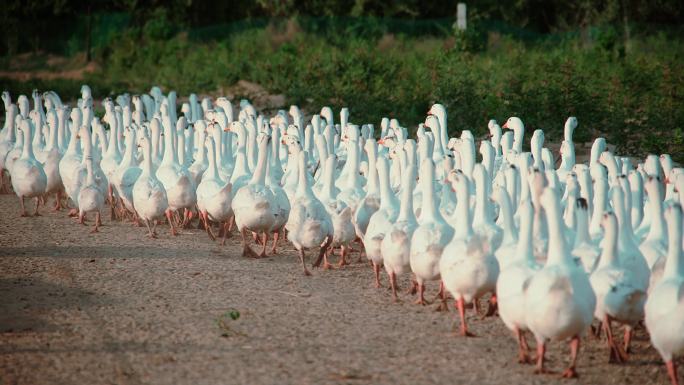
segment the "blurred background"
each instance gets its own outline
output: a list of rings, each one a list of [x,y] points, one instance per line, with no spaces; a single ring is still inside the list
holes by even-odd
[[[680,163],[684,158],[684,6],[681,0],[587,0],[571,1],[511,0],[466,2],[466,26],[458,28],[457,1],[423,0],[232,0],[224,3],[206,0],[4,0],[0,15],[3,32],[0,44],[0,86],[15,95],[36,89],[54,89],[66,100],[76,100],[81,84],[91,85],[95,99],[122,92],[139,93],[157,85],[185,96],[192,92],[202,95],[248,97],[261,109],[272,110],[297,104],[312,114],[324,105],[350,108],[352,122],[378,124],[383,116],[398,118],[403,125],[414,129],[432,103],[441,102],[448,107],[450,129],[484,134],[490,117],[502,122],[511,115],[521,116],[529,130],[543,127],[549,140],[559,140],[566,116],[576,115],[580,122],[575,141],[589,141],[602,134],[623,152],[637,154],[670,152]]]

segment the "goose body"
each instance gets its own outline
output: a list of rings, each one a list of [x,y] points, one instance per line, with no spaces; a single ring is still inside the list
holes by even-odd
[[[324,205],[314,195],[309,183],[306,166],[306,151],[300,151],[298,155],[299,181],[298,188],[291,206],[290,214],[286,228],[288,232],[288,238],[300,255],[300,261],[305,275],[311,275],[305,264],[305,250],[320,247],[318,259],[314,262],[314,266],[319,265],[327,248],[332,241],[334,231],[332,221]]]
[[[413,187],[415,183],[415,167],[411,165],[405,172],[403,183],[403,187],[400,211],[396,221],[391,225],[381,243],[381,253],[383,257],[383,264],[386,271],[390,277],[390,282],[395,300],[397,299],[397,288],[396,277],[410,271],[410,259],[411,241],[414,231],[419,226],[413,210]]]
[[[537,341],[537,372],[544,372],[544,348],[547,341],[571,339],[572,359],[570,367],[564,372],[564,376],[571,377],[576,376],[575,365],[579,342],[579,337],[585,333],[592,321],[596,302],[596,298],[586,273],[574,263],[563,236],[558,196],[553,189],[545,188],[540,202],[547,214],[550,234],[547,260],[545,266],[530,279],[526,292],[525,303],[527,313],[526,321]]]
[[[608,338],[608,343],[611,350],[610,355],[610,361],[623,361],[627,356],[613,340],[611,326],[612,321],[632,326],[644,318],[644,306],[646,299],[646,293],[645,289],[635,284],[634,272],[621,266],[617,250],[618,238],[618,226],[616,216],[612,213],[605,213],[603,223],[606,233],[604,248],[600,257],[600,264],[590,278],[591,285],[597,298],[597,305],[594,312],[595,318],[602,322]]]
[[[494,292],[499,271],[499,265],[496,257],[492,254],[488,239],[481,235],[474,232],[469,207],[469,189],[467,178],[462,173],[456,173],[453,183],[457,192],[457,206],[454,216],[457,221],[455,234],[452,239],[445,247],[439,262],[440,276],[446,290],[450,292],[456,300],[458,309],[461,316],[461,336],[471,335],[468,330],[464,314],[466,304],[478,299],[485,294]]]
[[[249,183],[239,188],[235,193],[233,200],[233,209],[235,217],[235,222],[243,238],[243,256],[262,257],[266,255],[266,237],[268,232],[270,232],[275,222],[276,208],[274,205],[275,198],[272,191],[265,185],[266,175],[266,169],[269,152],[268,150],[271,138],[270,136],[261,136],[259,144],[258,161],[256,165],[255,171]],[[245,231],[250,231],[263,236],[263,250],[258,256],[247,246],[245,236]]]
[[[425,304],[424,293],[426,281],[440,280],[440,272],[439,263],[444,249],[454,235],[454,230],[444,219],[437,208],[434,198],[435,190],[433,181],[435,176],[434,165],[431,159],[425,159],[421,165],[420,182],[423,186],[422,191],[423,202],[417,228],[415,230],[411,239],[410,254],[410,266],[417,282],[420,297],[418,303]]]
[[[387,231],[398,216],[399,210],[399,204],[391,189],[390,183],[388,159],[380,157],[377,162],[378,171],[381,191],[381,200],[379,209],[371,216],[363,241],[367,257],[373,264],[376,280],[376,287],[380,287],[379,276],[379,272],[383,262],[381,245]]]
[[[79,195],[78,199],[79,205],[79,219],[80,223],[84,223],[85,216],[89,213],[95,213],[96,215],[93,232],[97,232],[101,218],[101,212],[104,207],[104,194],[100,187],[96,182],[93,169],[93,161],[92,157],[85,158],[86,172],[86,177],[85,182],[79,191]]]
[[[132,190],[133,204],[138,215],[147,225],[150,237],[157,237],[154,228],[157,220],[162,219],[168,208],[168,202],[166,192],[162,183],[157,178],[153,169],[151,144],[147,137],[143,136],[142,140],[143,154],[143,164],[142,171],[135,183]],[[170,214],[166,217],[170,220]]]
[[[135,213],[133,199],[133,189],[136,182],[143,171],[138,165],[135,155],[137,150],[136,135],[136,129],[131,129],[126,138],[126,149],[122,160],[113,174],[110,180],[115,190],[125,209]]]
[[[504,261],[500,259],[501,269],[496,286],[497,299],[499,315],[504,323],[514,334],[519,347],[519,362],[524,363],[529,362],[527,342],[524,333],[529,330],[526,318],[526,290],[530,280],[541,267],[536,261],[533,252],[532,233],[534,210],[530,201],[526,200],[521,203],[519,210],[521,219],[519,239],[516,252],[511,260]]]
[[[20,124],[20,129],[24,132],[23,150],[20,157],[13,163],[12,168],[10,172],[12,176],[12,186],[15,193],[20,200],[21,206],[21,216],[27,216],[24,206],[24,198],[37,198],[45,193],[47,185],[47,177],[41,164],[36,159],[33,154],[32,143],[30,139],[31,137],[33,126],[31,121],[23,119]],[[34,214],[38,215],[38,200],[36,200],[36,208]]]

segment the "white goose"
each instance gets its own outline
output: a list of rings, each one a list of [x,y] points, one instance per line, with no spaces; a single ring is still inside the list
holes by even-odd
[[[110,180],[115,189],[124,209],[135,214],[135,208],[133,202],[133,188],[138,178],[141,174],[142,170],[139,166],[135,156],[138,148],[136,139],[137,135],[137,126],[134,122],[132,128],[128,130],[125,142],[126,146],[123,158],[121,162],[113,174]],[[137,224],[137,215],[135,219]]]
[[[419,225],[416,229],[411,239],[410,256],[410,265],[415,277],[418,288],[419,298],[416,303],[423,305],[427,303],[424,298],[425,282],[429,281],[440,280],[440,274],[439,263],[444,249],[454,235],[454,229],[448,225],[438,210],[435,200],[435,188],[434,183],[435,173],[434,164],[430,158],[425,158],[421,166],[420,181],[422,188],[422,204],[420,216],[418,220]]]
[[[475,336],[468,330],[465,316],[465,305],[477,300],[485,294],[494,292],[499,271],[499,265],[496,258],[492,253],[488,239],[473,230],[469,204],[469,191],[468,180],[463,173],[458,172],[453,174],[452,183],[457,193],[457,207],[453,217],[458,220],[453,238],[444,248],[439,264],[441,279],[445,287],[455,298],[461,321],[460,336]]]
[[[197,199],[196,194],[196,187],[194,184],[193,177],[187,169],[179,164],[174,143],[174,129],[170,123],[167,117],[167,121],[164,125],[164,156],[160,165],[156,172],[158,178],[162,183],[166,191],[170,213],[184,209],[182,225],[186,225],[191,220],[192,216],[191,210],[195,207]],[[178,126],[185,128],[185,116],[178,119]],[[177,235],[176,227],[170,221],[171,231],[172,235]],[[172,218],[171,214],[167,216]]]
[[[365,197],[362,199],[354,213],[353,221],[357,236],[360,240],[364,238],[371,216],[379,209],[380,205],[379,182],[377,170],[377,145],[375,139],[371,138],[364,143],[364,147],[368,157],[367,189]]]
[[[379,278],[382,265],[382,259],[381,245],[387,231],[398,216],[399,210],[399,203],[390,186],[389,167],[388,160],[381,156],[377,161],[378,172],[379,174],[381,199],[379,209],[371,216],[363,241],[367,258],[372,261],[375,277],[375,284],[377,288],[381,286]]]
[[[167,218],[172,224],[168,205],[167,195],[162,183],[158,180],[153,169],[153,155],[150,141],[144,133],[141,139],[141,143],[143,150],[143,160],[142,171],[135,183],[132,190],[133,204],[138,215],[138,217],[144,221],[148,229],[148,236],[152,238],[156,238],[156,232],[157,220],[163,218],[166,212]]]
[[[88,156],[84,159],[86,168],[86,177],[85,182],[79,191],[78,203],[79,205],[79,214],[78,216],[80,224],[85,224],[85,218],[88,213],[94,212],[96,215],[94,225],[93,233],[99,231],[98,228],[101,222],[101,212],[104,207],[104,195],[96,181],[94,175],[93,164],[93,160],[92,156]]]
[[[291,206],[285,191],[281,186],[279,181],[283,173],[279,158],[268,163],[265,183],[268,188],[270,188],[274,198],[275,221],[270,231],[273,235],[273,242],[271,250],[271,254],[276,254],[278,241],[282,235],[284,239],[284,229],[289,217]],[[271,143],[271,157],[276,159],[279,155],[280,139],[279,128],[273,129],[273,139]]]
[[[525,200],[519,205],[520,219],[519,240],[516,253],[511,260],[505,261],[500,260],[501,268],[496,287],[499,315],[504,323],[514,334],[519,347],[518,359],[520,363],[531,363],[528,353],[528,345],[524,333],[529,330],[526,319],[525,292],[531,278],[541,267],[536,261],[533,252],[532,235],[534,210],[530,200]]]
[[[23,145],[23,150],[21,156],[14,162],[10,173],[12,177],[12,185],[13,189],[20,201],[22,218],[28,216],[24,204],[24,198],[36,198],[36,204],[33,216],[39,216],[38,210],[39,206],[39,197],[45,193],[47,182],[47,177],[42,166],[35,158],[33,152],[32,138],[33,123],[28,119],[22,119],[19,126],[22,131],[24,136]]]
[[[220,177],[218,172],[217,165],[216,146],[212,137],[206,137],[206,146],[208,150],[209,166],[205,172],[200,183],[197,188],[197,202],[200,218],[203,222],[205,229],[212,240],[216,240],[209,223],[209,219],[221,223],[224,227],[224,237],[222,243],[224,243],[227,232],[226,228],[229,220],[233,214],[231,205],[232,199],[231,195],[232,191],[232,185],[228,182],[223,181]]]
[[[592,322],[596,299],[586,273],[575,264],[563,236],[562,223],[558,196],[552,188],[546,188],[542,194],[540,203],[546,212],[549,229],[549,245],[546,265],[530,279],[525,298],[526,313],[526,321],[537,341],[537,360],[536,373],[545,373],[544,365],[546,344],[548,340],[560,340],[571,339],[571,366],[563,372],[562,377],[576,377],[576,359],[580,342],[580,337],[589,327]]]
[[[57,113],[53,110],[49,113],[48,120],[50,131],[47,145],[45,149],[45,161],[43,164],[47,179],[46,192],[45,190],[46,195],[55,194],[55,205],[54,210],[56,211],[61,208],[61,197],[63,189],[63,185],[59,171],[59,165],[62,155],[58,145],[58,129]]]
[[[415,166],[409,165],[404,174],[400,211],[396,220],[388,230],[381,244],[381,252],[385,269],[389,276],[394,300],[398,301],[397,292],[397,286],[396,277],[410,270],[410,243],[414,232],[418,225],[413,208],[413,193],[415,182]]]
[[[337,158],[333,155],[329,155],[324,164],[322,177],[323,181],[322,188],[319,193],[318,198],[325,207],[329,214],[333,225],[334,232],[330,250],[326,254],[323,269],[331,267],[327,260],[327,254],[335,248],[340,248],[341,256],[339,263],[339,268],[347,264],[346,257],[350,244],[356,237],[355,229],[352,223],[352,209],[343,202],[337,199],[337,193],[334,181],[334,170],[337,163]]]
[[[313,266],[318,266],[333,238],[333,226],[330,216],[321,202],[314,195],[309,182],[306,164],[307,153],[301,150],[298,154],[299,182],[294,202],[292,202],[290,214],[286,228],[288,232],[288,238],[298,252],[303,270],[305,275],[311,275],[305,264],[305,250],[320,247],[319,255]]]
[[[589,278],[597,300],[597,305],[593,315],[601,322],[606,334],[610,351],[609,362],[624,362],[627,358],[625,351],[614,341],[611,326],[612,320],[632,327],[644,318],[644,306],[646,299],[646,290],[634,284],[635,280],[633,272],[621,266],[617,249],[619,233],[617,219],[613,213],[605,213],[603,221],[605,232],[605,241],[598,268]]]
[[[265,257],[268,235],[275,222],[275,216],[274,197],[272,191],[265,185],[266,173],[271,137],[267,135],[259,137],[258,150],[258,160],[250,182],[238,189],[233,198],[233,209],[235,217],[235,221],[242,238],[243,256],[257,258]],[[247,230],[261,236],[262,250],[258,255],[247,243]]]
[[[682,207],[678,204],[674,204],[665,211],[668,225],[668,254],[663,276],[649,294],[645,307],[645,323],[650,335],[651,342],[666,363],[668,374],[673,385],[678,385],[677,372],[674,356],[684,354],[684,256],[682,252]]]

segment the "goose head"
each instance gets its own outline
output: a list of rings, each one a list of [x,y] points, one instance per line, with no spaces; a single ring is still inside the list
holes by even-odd
[[[515,132],[518,131],[524,130],[524,125],[522,121],[519,117],[509,117],[502,127],[503,128],[509,129]]]
[[[92,99],[92,93],[90,88],[88,85],[84,84],[85,85],[82,85],[80,89],[81,97],[83,100]]]
[[[28,115],[30,107],[28,98],[24,95],[23,94],[18,97],[17,103],[19,110],[20,114],[24,119],[28,117]]]
[[[663,170],[663,174],[666,176],[665,181],[667,184],[668,180],[668,178],[674,166],[671,156],[668,154],[662,154],[659,158],[661,166]]]
[[[573,134],[575,129],[578,125],[578,121],[576,117],[572,116],[566,120],[564,127],[564,140],[570,142],[572,142],[573,138]]]
[[[5,109],[9,108],[9,106],[11,103],[11,99],[9,91],[6,90],[2,92],[2,96],[1,97],[5,106]]]

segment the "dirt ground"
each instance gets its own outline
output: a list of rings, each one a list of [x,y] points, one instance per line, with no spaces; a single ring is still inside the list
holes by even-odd
[[[89,235],[90,227],[79,226],[63,212],[53,213],[43,207],[41,217],[20,218],[17,199],[12,195],[0,195],[0,247],[0,384],[255,384],[415,384],[438,383],[497,384],[668,384],[665,368],[642,331],[638,332],[630,362],[621,366],[607,364],[609,354],[602,342],[584,339],[578,366],[580,380],[560,380],[557,375],[532,375],[533,367],[516,363],[516,344],[498,317],[481,320],[470,312],[470,325],[477,338],[455,337],[456,315],[451,302],[448,314],[412,304],[413,298],[403,294],[401,303],[392,303],[389,290],[373,288],[372,271],[366,263],[356,263],[338,271],[313,270],[313,277],[303,276],[292,248],[287,245],[276,256],[258,260],[240,258],[237,237],[231,238],[223,248],[199,230],[185,230],[175,238],[162,226],[159,240],[147,239],[143,230],[128,223],[105,221],[100,233]],[[549,345],[550,369],[561,370],[567,363],[568,344],[555,342]],[[435,282],[427,288],[431,298],[437,290]],[[405,289],[408,276],[399,281]]]

